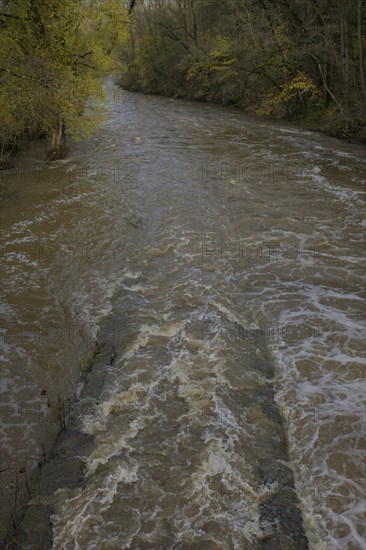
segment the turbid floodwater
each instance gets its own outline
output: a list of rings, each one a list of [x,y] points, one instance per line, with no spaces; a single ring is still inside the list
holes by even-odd
[[[1,500],[4,525],[31,493],[32,499],[20,537],[21,547],[65,549],[272,549],[365,549],[364,499],[365,401],[364,246],[365,148],[281,123],[252,118],[228,108],[125,92],[107,81],[106,120],[92,137],[73,145],[69,159],[49,164],[43,160],[43,143],[34,143],[16,157],[14,169],[0,173],[6,195],[2,207],[2,419]],[[51,528],[39,529],[37,542],[30,526],[49,517]],[[46,464],[57,433],[64,423],[68,426]],[[91,371],[88,367],[92,350],[99,351]],[[75,394],[79,397],[67,418]]]

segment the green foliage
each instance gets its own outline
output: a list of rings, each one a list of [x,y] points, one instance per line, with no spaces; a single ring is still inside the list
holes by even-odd
[[[97,341],[96,341],[93,348],[89,354],[82,354],[80,360],[80,372],[83,373],[90,371],[93,367],[95,360],[97,356],[100,352],[102,348],[102,345]]]
[[[99,120],[97,105],[101,103],[103,96],[100,78],[116,67],[116,59],[112,55],[126,39],[127,17],[123,4],[116,0],[76,0],[61,2],[57,0],[5,0],[0,7],[0,127],[1,152],[0,163],[16,138],[25,131],[32,135],[47,135],[52,147],[58,147],[67,135],[76,140],[84,135],[88,135]],[[96,107],[93,113],[87,106],[91,98]]]
[[[83,372],[84,372],[90,368],[91,361],[88,355],[83,354],[80,360],[80,371]]]

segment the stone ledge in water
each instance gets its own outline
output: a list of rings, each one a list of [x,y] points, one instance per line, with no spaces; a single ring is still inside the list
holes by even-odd
[[[50,550],[52,547],[52,525],[50,519],[52,512],[51,506],[39,505],[30,505],[26,511],[21,525],[13,538],[13,542],[7,545],[7,550],[14,550],[18,549],[27,550]]]
[[[42,497],[48,496],[60,488],[70,488],[79,486],[82,481],[85,468],[85,465],[83,460],[79,458],[53,458],[43,469],[40,479],[39,486],[39,490]]]
[[[42,469],[36,486],[32,488],[31,497],[33,501],[28,506],[19,526],[15,532],[12,543],[7,545],[7,550],[24,549],[40,550],[52,548],[52,526],[50,518],[53,511],[51,506],[38,504],[37,499],[42,499],[51,495],[59,489],[79,487],[82,483],[84,478],[85,463],[81,457],[88,456],[93,448],[94,437],[75,430],[69,430],[60,434],[58,438],[49,460]]]
[[[102,393],[105,385],[105,369],[112,365],[116,354],[114,345],[109,343],[103,343],[101,350],[95,358],[92,369],[88,372],[80,395],[80,400],[85,397],[98,399]]]
[[[61,433],[58,438],[55,446],[51,453],[50,458],[66,458],[78,456],[78,457],[85,456],[89,456],[89,455],[93,448],[93,444],[95,437],[92,435],[85,434],[76,430],[68,430]]]
[[[261,526],[268,536],[260,543],[260,548],[264,550],[271,550],[275,549],[288,550],[308,550],[308,542],[304,532],[301,512],[297,505],[297,499],[292,472],[289,466],[281,461],[268,460],[270,461],[263,461],[260,466],[263,484],[278,484],[273,493],[260,505],[261,517]]]
[[[260,464],[260,472],[263,484],[269,484],[277,482],[282,488],[286,487],[290,487],[295,492],[294,478],[293,480],[293,473],[288,463],[282,460],[275,460],[272,458],[268,460],[263,460]]]
[[[295,504],[289,505],[282,502],[278,495],[274,495],[274,497],[261,505],[261,526],[268,534],[267,538],[261,542],[260,546],[261,550],[272,550],[276,549],[283,550],[308,550],[308,542],[304,533],[301,513]]]

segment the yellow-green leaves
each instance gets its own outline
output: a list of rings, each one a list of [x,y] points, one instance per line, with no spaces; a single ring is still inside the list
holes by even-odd
[[[103,95],[99,79],[114,67],[113,53],[126,40],[127,26],[127,14],[122,1],[114,0],[75,0],[62,2],[58,0],[10,0],[3,4],[0,11],[0,149],[5,154],[9,143],[26,128],[33,133],[52,135],[60,125],[64,125],[68,134],[75,139],[88,134],[100,119],[97,105],[92,114],[87,108],[89,98],[100,104]]]
[[[281,91],[275,90],[266,99],[261,107],[257,109],[257,114],[264,115],[278,114],[280,109],[285,106],[289,111],[295,107],[300,101],[304,106],[307,101],[319,101],[320,97],[320,92],[311,79],[305,72],[301,71],[288,82],[283,85]]]

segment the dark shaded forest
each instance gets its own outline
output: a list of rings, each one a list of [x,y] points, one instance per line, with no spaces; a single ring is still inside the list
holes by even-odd
[[[365,30],[366,26],[365,3],[361,0],[156,0],[137,0],[132,6],[128,40],[124,48],[121,83],[126,89],[238,106],[250,113],[288,119],[307,127],[345,138],[353,137],[366,142]]]

